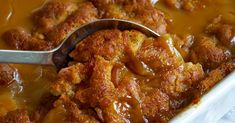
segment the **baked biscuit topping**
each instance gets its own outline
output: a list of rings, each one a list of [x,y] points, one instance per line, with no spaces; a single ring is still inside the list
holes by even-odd
[[[185,63],[179,52],[175,49],[170,36],[169,35],[165,35],[157,39],[145,36],[141,33],[133,30],[129,31],[109,30],[103,30],[95,33],[83,40],[70,55],[75,61],[72,61],[72,65],[61,70],[58,75],[58,79],[52,84],[52,93],[56,95],[66,95],[71,98],[76,100],[78,106],[82,109],[94,109],[96,112],[99,120],[103,122],[142,122],[147,119],[150,122],[166,122],[183,106],[180,102],[189,103],[192,98],[188,98],[194,93],[190,93],[202,78],[204,78],[205,74],[200,64]],[[178,101],[177,105],[170,105],[174,101],[174,102]],[[137,50],[130,50],[131,48]]]
[[[167,20],[162,12],[153,7],[149,0],[135,1],[92,1],[94,5],[90,2],[80,2],[76,3],[70,2],[64,2],[57,0],[52,0],[47,3],[40,9],[36,11],[32,14],[32,21],[34,22],[35,26],[31,33],[27,32],[22,29],[16,29],[10,30],[3,35],[4,40],[7,40],[10,45],[17,49],[28,50],[46,50],[51,49],[59,45],[66,36],[77,28],[84,24],[95,20],[99,18],[117,18],[131,20],[147,26],[159,33],[162,34],[166,33]],[[144,4],[140,4],[140,2]]]

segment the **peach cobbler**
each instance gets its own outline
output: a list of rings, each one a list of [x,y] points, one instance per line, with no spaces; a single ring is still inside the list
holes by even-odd
[[[0,4],[0,15],[2,10],[3,15],[0,19],[0,32],[1,36],[0,49],[37,50],[49,50],[58,46],[68,35],[79,27],[89,22],[103,18],[115,18],[128,20],[143,24],[161,35],[157,38],[147,36],[141,32],[132,29],[128,30],[110,29],[98,31],[82,40],[69,55],[72,59],[67,66],[58,71],[54,68],[49,66],[13,64],[0,64],[0,123],[102,123],[163,123],[167,122],[191,104],[198,102],[203,95],[235,69],[235,11],[234,7],[235,1],[229,0],[160,0],[156,2],[148,0],[37,0],[33,1],[27,0],[7,0]]]

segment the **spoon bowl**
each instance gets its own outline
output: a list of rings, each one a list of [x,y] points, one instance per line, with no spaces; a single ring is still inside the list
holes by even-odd
[[[53,65],[58,69],[58,70],[64,67],[66,67],[68,62],[70,61],[69,54],[75,47],[77,43],[78,43],[88,36],[100,30],[107,29],[112,29],[127,30],[134,29],[139,31],[143,33],[148,36],[155,37],[159,37],[160,35],[147,27],[144,26],[140,24],[130,21],[118,19],[100,19],[86,24],[78,28],[73,32],[68,35],[59,46],[51,50],[47,51],[33,51],[11,50],[0,50],[0,63],[10,63],[31,64]]]

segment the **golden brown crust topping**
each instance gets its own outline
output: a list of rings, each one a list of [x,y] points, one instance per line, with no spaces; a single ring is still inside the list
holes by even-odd
[[[48,40],[55,43],[55,46],[59,45],[61,42],[67,35],[68,34],[73,31],[77,28],[86,23],[96,20],[98,17],[97,15],[98,13],[96,9],[93,5],[93,4],[89,2],[84,2],[86,3],[79,3],[77,6],[78,9],[75,11],[69,16],[65,20],[65,21],[59,24],[54,28],[51,29],[46,36],[47,40]]]
[[[142,122],[146,120],[160,122],[165,122],[174,116],[175,111],[187,104],[192,100],[191,95],[192,88],[198,84],[200,80],[204,78],[204,72],[200,64],[185,63],[183,59],[174,46],[172,39],[170,35],[166,35],[156,39],[150,38],[145,36],[141,33],[133,30],[129,31],[121,31],[115,29],[111,30],[104,30],[96,32],[79,43],[74,51],[70,54],[75,61],[74,61],[73,65],[63,69],[59,72],[57,81],[52,86],[52,90],[58,90],[57,86],[62,88],[60,91],[59,95],[64,94],[75,100],[79,106],[79,110],[84,109],[84,110],[93,109],[101,122],[109,122],[120,123],[128,121],[133,122]],[[63,91],[63,87],[67,88],[69,84],[68,90],[76,95],[69,94],[66,89]],[[82,66],[84,67],[76,67],[76,65]],[[88,75],[85,77],[81,77],[79,76]],[[81,78],[85,78],[81,82]],[[61,82],[62,79],[65,83]],[[176,102],[172,104],[171,102]]]
[[[77,28],[84,24],[95,20],[99,18],[117,18],[131,20],[145,25],[151,28],[157,32],[161,34],[166,33],[167,20],[162,12],[153,7],[149,0],[129,1],[98,1],[94,0],[93,3],[89,2],[80,2],[76,3],[70,2],[64,2],[57,0],[48,1],[44,6],[33,13],[32,18],[35,26],[31,34],[17,29],[8,31],[4,36],[4,40],[12,46],[17,49],[30,50],[47,50],[58,46],[61,42],[69,33],[73,31]]]
[[[197,95],[201,96],[202,95],[208,91],[215,85],[219,82],[230,73],[235,69],[235,64],[232,62],[227,62],[222,64],[217,68],[209,72],[206,78],[201,81],[198,85],[198,91]]]
[[[32,37],[31,35],[21,28],[16,28],[18,29],[13,29],[8,31],[3,34],[3,39],[5,40],[13,47],[20,50],[47,50],[51,49],[51,47],[50,43],[49,43],[44,40],[43,40],[36,38]]]
[[[173,70],[169,70],[164,73],[162,73],[159,81],[160,81],[160,85],[161,87],[169,96],[174,97],[180,97],[183,93],[188,91],[193,88],[193,86],[198,84],[199,81],[203,78],[204,78],[204,72],[201,65],[199,64],[186,63]]]
[[[8,86],[14,82],[15,81],[19,81],[16,79],[20,79],[18,77],[18,73],[17,69],[10,65],[6,64],[0,64],[0,86]]]
[[[205,37],[204,36],[199,38],[196,44],[195,43],[191,51],[191,53],[190,60],[195,63],[200,63],[206,69],[213,69],[218,67],[221,63],[225,62],[231,58],[231,53],[227,49],[220,45],[216,43],[216,40],[211,39],[213,38]]]
[[[164,93],[157,89],[152,91],[147,95],[144,97],[143,98],[143,102],[142,107],[144,116],[148,119],[149,122],[167,122],[171,116],[161,116],[161,114],[167,115],[171,115],[172,114],[167,112],[170,112],[170,100],[167,94]]]
[[[57,82],[51,86],[55,89],[51,92],[55,95],[59,95],[63,93],[61,92],[65,92],[69,95],[72,95],[73,93],[73,87],[75,84],[79,84],[81,81],[85,79],[88,73],[88,70],[87,65],[84,65],[79,63],[74,65],[73,65],[66,68],[63,68],[58,74]]]
[[[98,120],[95,118],[96,116],[94,112],[95,111],[84,111],[80,110],[76,103],[72,101],[67,97],[63,95],[62,97],[58,100],[62,102],[62,104],[64,107],[66,111],[66,120],[67,122],[78,123],[88,123],[86,122],[93,123],[100,123],[99,120]]]
[[[93,57],[95,56],[93,55],[98,55],[103,57],[108,60],[118,59],[123,53],[124,47],[125,47],[124,43],[125,43],[122,38],[122,34],[121,31],[117,30],[109,31],[111,30],[107,30],[105,31],[99,31],[92,35],[87,37],[86,39],[77,45],[75,50],[74,51],[70,53],[70,55],[75,61],[82,62],[86,62]],[[89,46],[89,47],[86,46],[90,45]]]
[[[77,6],[75,4],[68,2],[64,2],[57,0],[53,0],[51,1],[50,1],[41,8],[33,13],[32,18],[33,22],[37,25],[36,27],[36,31],[38,31],[42,33],[45,33],[45,31],[52,28],[58,24],[64,21],[71,13],[77,9]]]
[[[222,42],[224,46],[230,47],[235,45],[235,24],[231,24],[225,21],[223,17],[221,16],[219,16],[213,20],[212,23],[207,26],[207,33],[214,35],[218,38],[220,42]]]
[[[159,10],[153,7],[153,6],[150,1],[151,0],[131,0],[127,1],[123,0],[91,0],[96,7],[97,7],[99,11],[99,15],[103,18],[117,18],[131,20],[147,26],[151,28],[155,31],[161,34],[167,33],[166,32],[167,21],[163,13]]]
[[[109,62],[103,59],[102,57],[98,56],[96,57],[95,58],[93,72],[91,77],[89,81],[89,87],[85,89],[78,90],[76,93],[76,97],[75,98],[81,102],[89,105],[94,108],[95,107],[100,108],[102,111],[102,117],[104,118],[104,122],[123,122],[123,121],[121,117],[115,109],[114,105],[113,104],[117,99],[117,95],[115,95],[115,89],[114,85],[111,81],[111,77],[112,63]]]
[[[31,123],[27,112],[26,110],[16,110],[14,111],[8,112],[8,114],[6,116],[2,117],[0,117],[0,122],[3,123]]]
[[[93,4],[89,2],[85,2],[77,3],[77,4],[69,2],[65,3],[57,0],[53,0],[53,1],[46,3],[44,7],[35,12],[34,12],[32,17],[35,24],[35,29],[30,33],[25,32],[23,29],[19,28],[17,29],[13,29],[8,31],[3,34],[3,39],[14,48],[24,50],[48,50],[53,48],[59,45],[67,35],[68,34],[73,31],[77,28],[84,24],[94,20],[98,17],[98,13],[96,9],[93,5]]]

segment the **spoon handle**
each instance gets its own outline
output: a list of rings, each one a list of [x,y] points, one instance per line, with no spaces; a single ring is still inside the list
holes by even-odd
[[[52,58],[52,51],[30,51],[14,50],[0,50],[0,63],[14,63],[31,64],[38,64],[53,65]]]

